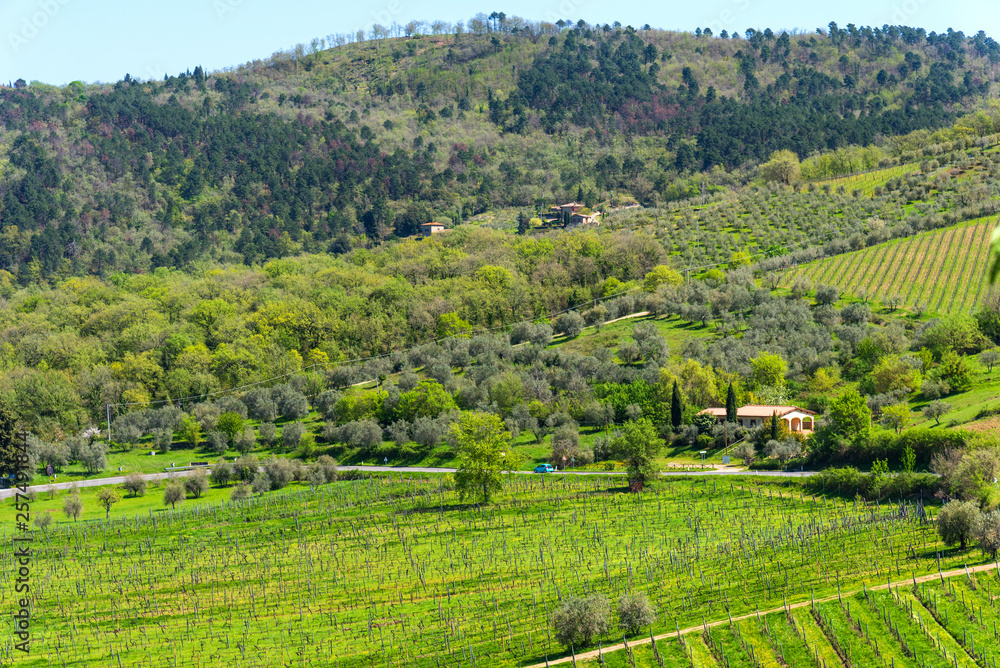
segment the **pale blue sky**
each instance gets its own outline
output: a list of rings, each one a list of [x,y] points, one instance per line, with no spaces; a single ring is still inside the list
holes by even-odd
[[[321,3],[298,0],[160,0],[0,0],[0,80],[26,79],[62,85],[70,81],[117,81],[127,72],[138,78],[160,78],[201,64],[210,70],[236,65],[317,37],[369,28],[374,22],[404,24],[411,19],[464,21],[477,12],[501,11],[533,20],[584,19],[590,23],[620,21],[625,25],[691,30],[698,27],[744,31],[747,27],[813,31],[831,21],[877,26],[888,23],[913,26],[941,32],[950,27],[970,34],[980,30],[1000,40],[1000,5],[994,0],[842,0],[836,3],[765,0],[709,0],[678,3],[662,2],[574,0],[517,1],[479,7],[456,1],[397,0]]]

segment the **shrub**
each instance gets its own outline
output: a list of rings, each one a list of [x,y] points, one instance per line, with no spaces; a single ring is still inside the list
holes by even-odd
[[[230,497],[230,501],[237,501],[245,499],[252,495],[251,487],[243,482],[234,487]]]
[[[589,645],[594,638],[608,633],[611,626],[611,615],[607,599],[602,594],[593,594],[586,597],[568,597],[552,615],[556,639],[567,648]]]
[[[643,627],[653,624],[656,618],[655,609],[644,592],[640,591],[624,595],[619,599],[618,607],[619,627],[628,634],[635,634]]]

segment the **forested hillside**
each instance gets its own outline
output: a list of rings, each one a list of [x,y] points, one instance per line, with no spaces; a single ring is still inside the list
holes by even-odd
[[[910,412],[957,396],[955,425],[991,414],[973,386],[989,380],[1000,303],[987,288],[958,300],[929,292],[957,317],[940,322],[881,293],[896,280],[866,267],[878,289],[841,295],[824,269],[786,270],[825,256],[885,258],[892,241],[983,220],[998,212],[1000,106],[992,100],[997,44],[983,35],[830,26],[814,34],[691,35],[616,26],[553,26],[497,17],[425,36],[419,34],[295,50],[224,72],[194,71],[152,82],[127,77],[113,85],[19,85],[0,90],[0,226],[0,392],[31,430],[54,443],[111,418],[117,443],[128,447],[145,435],[168,448],[185,410],[194,429],[183,438],[194,448],[216,433],[212,414],[231,409],[255,420],[327,420],[312,435],[347,457],[368,455],[386,439],[429,458],[462,409],[498,413],[515,433],[534,432],[538,447],[561,426],[559,442],[585,460],[597,445],[579,442],[579,426],[630,422],[643,415],[684,447],[731,434],[690,424],[696,409],[722,402],[731,383],[740,401],[797,402],[823,413],[833,392],[851,394],[879,419],[886,407]],[[572,230],[534,217],[554,202],[573,199],[605,213],[600,222]],[[847,456],[836,426],[814,455],[872,460],[871,450]],[[432,393],[434,414],[397,410],[403,395],[422,402]],[[443,221],[447,233],[419,239],[421,223]],[[683,407],[683,431],[671,412],[673,380]],[[604,328],[604,322],[638,314],[646,322]],[[349,389],[374,378],[378,391]]]
[[[737,192],[759,175],[755,167],[780,149],[789,149],[821,176],[910,161],[928,146],[993,134],[996,115],[966,116],[991,92],[1000,51],[992,38],[897,27],[840,29],[834,24],[812,35],[750,30],[744,35],[687,34],[626,27],[534,23],[500,16],[471,19],[468,27],[434,24],[429,36],[415,23],[400,38],[380,29],[368,41],[323,40],[224,72],[207,73],[200,68],[158,81],[123,80],[113,85],[72,84],[59,89],[38,82],[0,89],[0,267],[21,285],[75,275],[147,272],[212,259],[249,265],[302,252],[340,252],[414,234],[420,224],[434,218],[451,225],[485,212],[526,215],[557,200],[581,199],[594,208],[638,200],[646,205]],[[861,156],[836,157],[849,146],[869,147]]]

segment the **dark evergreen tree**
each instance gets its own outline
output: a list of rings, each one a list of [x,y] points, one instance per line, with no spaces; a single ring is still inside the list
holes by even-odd
[[[778,440],[779,436],[778,417],[776,411],[774,411],[772,416],[771,427],[771,440]]]
[[[21,468],[18,462],[19,444],[20,437],[17,432],[15,415],[6,402],[0,400],[0,475],[10,475],[15,473]]]
[[[518,225],[517,231],[519,235],[525,235],[530,228],[529,217],[523,212],[519,212],[517,221]]]
[[[736,423],[737,419],[737,401],[735,392],[731,383],[730,383],[727,390],[726,409],[726,421],[732,423]]]
[[[683,406],[681,394],[676,381],[676,379],[673,384],[671,404],[671,423],[675,432],[680,428],[683,416]]]

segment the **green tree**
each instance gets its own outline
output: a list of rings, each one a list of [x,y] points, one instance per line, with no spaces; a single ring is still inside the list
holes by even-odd
[[[215,484],[221,486],[227,486],[234,476],[233,466],[221,457],[212,468],[211,475],[211,481]]]
[[[226,435],[228,441],[233,441],[237,435],[241,433],[244,427],[244,420],[238,413],[230,411],[221,414],[216,425],[216,429]]]
[[[470,495],[479,495],[484,503],[489,503],[491,494],[502,490],[503,474],[508,471],[516,470],[517,458],[509,446],[510,435],[504,428],[503,422],[497,415],[480,411],[474,411],[463,414],[459,422],[452,425],[452,433],[457,443],[457,451],[461,461],[455,475],[456,488],[462,499]]]
[[[63,511],[68,517],[78,521],[78,519],[83,510],[83,504],[77,491],[66,498],[63,505]]]
[[[773,153],[768,161],[759,167],[759,174],[766,182],[778,182],[788,184],[798,181],[800,177],[800,163],[797,155],[789,150],[780,150]]]
[[[672,386],[671,409],[671,424],[675,432],[679,430],[683,419],[683,415],[684,407],[680,391],[676,379]]]
[[[181,437],[193,446],[197,446],[200,427],[197,420],[192,415],[185,415],[182,420],[178,432]]]
[[[623,595],[618,601],[618,611],[619,625],[622,630],[631,635],[635,634],[643,627],[653,624],[656,619],[656,611],[645,592],[636,591],[630,594]]]
[[[732,454],[737,457],[743,459],[744,465],[749,466],[756,456],[756,449],[753,443],[747,439],[733,446]]]
[[[209,480],[204,468],[194,470],[190,475],[185,477],[183,483],[185,491],[196,498],[201,498],[199,497],[209,489]]]
[[[981,517],[981,512],[977,503],[970,501],[953,501],[943,506],[937,516],[937,527],[938,533],[944,542],[949,545],[958,543],[961,549],[965,549],[968,541],[974,537],[976,529]]]
[[[419,382],[415,389],[401,394],[394,410],[396,418],[410,422],[420,417],[436,418],[445,411],[457,408],[454,398],[437,380],[425,380]]]
[[[449,312],[439,316],[435,332],[437,338],[441,339],[464,334],[470,331],[471,327],[470,323],[460,318],[456,312]]]
[[[850,439],[866,437],[870,433],[871,425],[871,411],[864,397],[855,389],[849,389],[833,401],[830,406],[830,416],[834,432]]]
[[[681,285],[683,282],[683,277],[674,269],[666,265],[658,265],[645,275],[643,283],[643,290],[651,293],[656,291],[661,285]]]
[[[147,486],[147,481],[141,473],[134,472],[128,475],[123,485],[124,488],[131,493],[133,497],[143,496],[145,494]]]
[[[975,529],[975,536],[981,550],[995,560],[1000,549],[1000,510],[994,510],[982,515]]]
[[[787,371],[787,364],[781,355],[763,352],[751,360],[752,368],[751,378],[755,388],[768,387],[783,387],[785,383],[785,375]]]
[[[638,420],[627,422],[623,427],[617,443],[617,447],[625,462],[629,481],[636,484],[637,489],[655,479],[658,474],[653,462],[654,458],[663,446],[663,440],[659,437],[655,426],[649,418],[642,418]]]
[[[903,403],[887,406],[882,408],[882,423],[891,428],[898,434],[910,424],[911,414],[909,407]]]
[[[109,516],[111,507],[122,499],[121,493],[116,487],[110,486],[103,486],[97,492],[96,497],[99,503],[106,511],[106,520]]]
[[[589,645],[595,637],[607,634],[611,627],[611,611],[607,599],[601,594],[593,594],[586,597],[568,597],[553,613],[552,620],[557,641],[568,648],[580,647]]]
[[[935,370],[939,378],[948,383],[953,392],[964,392],[971,388],[974,377],[973,372],[966,358],[948,349],[942,355],[939,367]]]
[[[171,505],[172,509],[176,507],[176,503],[186,500],[186,493],[183,485],[177,480],[172,481],[168,482],[164,490],[164,503]]]
[[[736,395],[732,383],[729,383],[727,392],[726,405],[726,422],[734,423],[735,424],[738,418],[737,415],[738,409]]]
[[[8,475],[17,473],[22,467],[19,460],[19,449],[20,437],[17,432],[16,423],[16,418],[8,403],[0,398],[0,475]]]
[[[940,425],[940,418],[951,409],[951,405],[946,402],[938,400],[935,400],[926,405],[922,410],[922,414],[927,418],[931,418],[935,420],[936,425]]]

